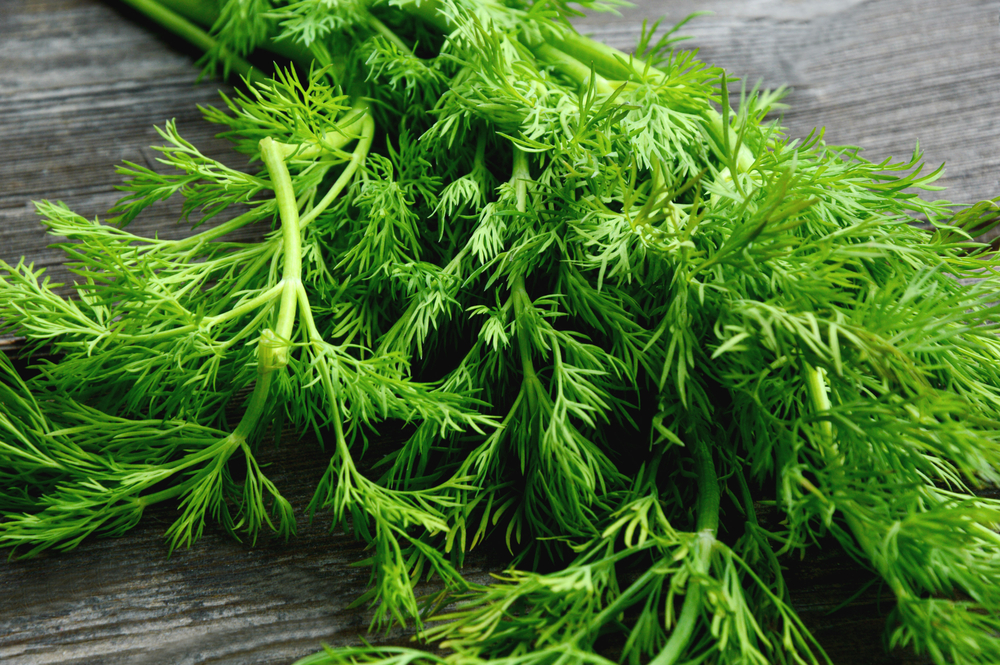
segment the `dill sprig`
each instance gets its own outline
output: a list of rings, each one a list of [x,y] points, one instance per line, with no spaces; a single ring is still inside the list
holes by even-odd
[[[825,145],[820,132],[793,140],[771,116],[783,93],[742,89],[734,100],[726,73],[677,48],[675,30],[653,43],[649,29],[632,57],[580,36],[570,27],[577,10],[562,2],[230,0],[211,6],[185,0],[129,1],[206,51],[206,66],[245,73],[246,88],[204,113],[250,162],[241,170],[208,158],[166,123],[160,170],[125,163],[123,197],[105,222],[83,219],[58,202],[37,204],[76,278],[66,299],[31,264],[0,265],[0,332],[15,333],[49,354],[26,379],[0,357],[0,542],[18,556],[74,547],[91,534],[121,535],[155,502],[176,501],[180,515],[167,531],[170,548],[193,545],[210,519],[252,542],[263,529],[293,536],[294,512],[253,456],[266,431],[289,428],[329,443],[330,462],[308,507],[371,544],[371,588],[358,602],[375,606],[373,628],[414,624],[431,651],[373,646],[329,648],[301,663],[717,663],[827,662],[790,605],[780,559],[831,537],[878,573],[897,598],[889,639],[945,663],[997,663],[1000,504],[974,492],[998,479],[1000,386],[996,258],[972,238],[996,222],[996,201],[964,208],[913,194],[938,189],[920,159],[871,163],[856,148]],[[219,218],[181,241],[139,237],[126,227],[148,207],[176,195],[191,227]],[[514,566],[490,585],[471,584],[459,573],[466,551],[489,540],[507,544]],[[280,52],[297,62],[264,78],[242,59],[260,47]],[[398,443],[367,473],[360,463],[370,439],[398,430]],[[230,242],[227,234],[249,224],[271,225],[259,242]],[[775,505],[784,520],[766,530],[753,513],[757,500]],[[431,577],[441,582],[436,595],[418,599],[413,587]],[[614,3],[581,2],[583,10],[611,10]],[[911,225],[917,214],[933,231]]]

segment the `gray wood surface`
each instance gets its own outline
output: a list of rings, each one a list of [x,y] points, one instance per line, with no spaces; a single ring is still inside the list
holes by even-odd
[[[366,585],[367,571],[349,565],[365,557],[364,549],[346,537],[329,531],[327,521],[301,522],[298,539],[238,544],[212,528],[194,548],[168,555],[162,537],[175,509],[166,505],[150,512],[139,527],[122,539],[89,541],[75,551],[0,564],[0,663],[285,663],[314,651],[322,640],[335,645],[357,641],[367,628],[368,614],[348,607]],[[803,136],[816,126],[825,126],[829,143],[865,145],[869,158],[909,157],[918,138],[930,165],[947,161],[947,197],[966,202],[999,195],[1000,154],[998,8],[995,2],[966,0],[683,0],[669,2],[645,1],[619,15],[581,20],[581,28],[621,49],[633,45],[643,18],[669,13],[668,22],[700,9],[716,12],[686,27],[703,59],[723,66],[752,84],[791,85],[785,121],[792,135]],[[87,217],[101,215],[116,200],[114,166],[124,160],[152,164],[156,125],[173,116],[186,137],[216,156],[239,163],[201,118],[195,104],[216,102],[219,83],[197,80],[196,54],[125,9],[95,0],[0,0],[0,260],[16,261],[23,256],[63,280],[66,276],[33,215],[32,199],[62,200]],[[794,603],[838,665],[922,662],[905,653],[884,654],[881,629],[892,602],[875,587],[849,600],[871,577],[834,550],[812,551],[809,563],[788,562]],[[271,476],[300,513],[328,459],[311,441],[285,441],[281,449],[264,454]],[[185,233],[175,222],[177,207],[165,204],[144,217],[137,229],[163,236]],[[503,564],[480,555],[467,571],[478,578]]]

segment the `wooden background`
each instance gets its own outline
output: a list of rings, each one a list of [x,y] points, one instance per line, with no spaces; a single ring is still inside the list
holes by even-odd
[[[625,50],[635,43],[643,18],[667,14],[672,22],[698,9],[715,11],[684,28],[703,57],[751,83],[792,86],[785,122],[792,135],[803,136],[816,126],[825,126],[829,143],[865,145],[869,159],[909,156],[918,138],[928,164],[947,162],[948,199],[967,202],[1000,195],[1000,52],[998,3],[979,0],[647,0],[617,16],[603,15],[580,22],[581,29]],[[251,548],[210,529],[196,546],[167,558],[162,533],[174,517],[171,505],[151,510],[141,525],[123,539],[89,541],[75,551],[25,561],[0,562],[0,662],[12,665],[44,663],[288,663],[317,649],[320,643],[354,643],[366,632],[368,614],[347,608],[368,582],[366,570],[349,566],[366,555],[358,544],[329,530],[328,522],[300,523],[300,536],[290,543],[264,541]],[[30,201],[41,198],[62,200],[87,217],[101,215],[116,200],[114,166],[124,160],[152,164],[156,125],[173,116],[184,135],[213,155],[234,159],[197,112],[196,104],[215,103],[219,83],[197,80],[196,53],[115,3],[92,0],[0,0],[0,259],[15,263],[22,256],[65,280],[58,256],[48,248]],[[832,549],[811,552],[808,563],[788,562],[794,604],[838,665],[919,663],[912,654],[883,652],[882,631],[892,600],[875,585],[851,600],[872,577]],[[327,462],[309,441],[286,441],[281,451],[265,453],[270,476],[300,511]],[[183,235],[185,229],[174,224],[177,207],[165,204],[134,228],[164,236]],[[504,564],[481,553],[467,571],[477,579]]]

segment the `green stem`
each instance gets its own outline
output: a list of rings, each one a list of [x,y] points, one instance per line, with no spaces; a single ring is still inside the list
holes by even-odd
[[[531,49],[541,59],[558,67],[560,71],[572,78],[585,88],[591,85],[591,78],[597,93],[611,95],[615,92],[615,88],[609,81],[579,60],[548,43],[543,42]]]
[[[200,327],[197,325],[191,324],[150,334],[135,334],[113,333],[108,337],[112,339],[134,341],[140,341],[144,343],[153,343],[181,335],[197,331]]]
[[[263,372],[259,372],[257,381],[250,399],[238,425],[230,436],[238,445],[246,442],[252,434],[258,422],[268,408],[269,389],[273,374],[272,370]]]
[[[402,52],[408,55],[413,55],[412,51],[406,43],[394,32],[378,19],[369,13],[367,17],[367,21],[370,27],[378,34],[397,47]]]
[[[604,94],[612,94],[617,87],[609,79],[620,81],[648,82],[654,84],[667,84],[670,80],[670,75],[638,58],[583,36],[570,29],[553,29],[545,32],[543,43],[527,45],[537,56],[552,63],[564,73],[582,84],[588,84],[592,73],[596,76],[595,89]],[[701,111],[707,131],[721,150],[724,143],[738,147],[734,161],[738,171],[748,171],[756,159],[750,148],[742,144],[734,129],[724,125],[722,116],[707,104]],[[441,11],[441,4],[435,0],[411,0],[400,5],[402,9],[436,27],[446,34],[453,32],[456,28]]]
[[[511,180],[514,185],[516,197],[516,208],[518,213],[525,213],[527,209],[527,186],[530,179],[530,169],[528,161],[527,153],[516,146],[513,146],[513,164]]]
[[[293,332],[297,300],[297,289],[301,281],[301,234],[297,201],[282,150],[274,140],[268,136],[260,140],[261,156],[268,170],[275,193],[282,230],[284,260],[282,281],[284,282],[278,319],[274,331],[281,339],[290,340]]]
[[[236,449],[245,444],[268,407],[268,396],[272,373],[259,374],[247,407],[234,431],[223,439],[198,454],[189,455],[179,460],[171,470],[170,476],[208,459],[214,460],[218,463],[225,463]],[[175,498],[189,490],[188,483],[179,484],[156,493],[136,497],[135,502],[144,507]],[[164,479],[157,479],[158,483]]]
[[[522,365],[523,379],[525,383],[532,383],[538,380],[533,366],[531,342],[526,332],[519,327],[517,333],[519,352]],[[523,275],[517,275],[514,279],[512,294],[515,312],[515,320],[520,320],[525,314],[526,308],[532,305],[530,297],[527,293]],[[534,400],[533,393],[529,399],[533,404]]]
[[[335,128],[325,132],[320,142],[307,142],[299,144],[273,142],[280,150],[281,155],[285,158],[293,157],[297,160],[306,160],[313,159],[326,155],[344,155],[338,151],[357,138],[365,139],[367,123],[370,117],[368,102],[357,96],[351,110],[339,121]],[[372,125],[371,130],[372,135],[375,127]],[[369,136],[368,140],[369,146],[371,141]]]
[[[441,10],[441,3],[436,0],[409,0],[399,3],[399,8],[413,16],[418,18],[438,29],[443,33],[447,35],[454,31],[456,27]]]
[[[313,318],[307,292],[306,293],[304,286],[300,286],[297,291],[301,315],[300,315],[311,343],[315,345],[324,342],[323,338]]]
[[[236,449],[245,444],[269,406],[269,390],[274,370],[287,365],[287,341],[292,337],[298,292],[301,287],[301,237],[297,206],[290,176],[280,149],[269,136],[260,141],[262,158],[268,169],[274,189],[283,232],[284,265],[282,283],[233,311],[249,309],[251,304],[262,304],[278,295],[277,290],[280,286],[281,301],[276,334],[264,330],[258,343],[258,377],[246,409],[234,431],[218,443],[199,453],[182,458],[173,469],[174,473],[207,459],[214,459],[218,463],[224,463]],[[144,506],[179,496],[188,488],[182,483],[174,487],[136,499]]]
[[[203,27],[211,27],[217,20],[219,16],[219,2],[212,0],[154,0],[160,5]]]
[[[553,31],[545,36],[549,44],[581,64],[585,68],[593,67],[598,73],[615,80],[649,81],[654,84],[665,84],[671,79],[665,72],[649,65],[643,60],[580,35],[570,30],[564,30],[561,34]],[[708,105],[701,111],[708,132],[723,153],[720,157],[735,163],[734,182],[740,187],[736,173],[749,171],[756,159],[749,147],[743,144],[736,132],[728,123],[729,105],[727,83],[724,76],[721,83],[723,99],[721,115]],[[728,148],[735,148],[735,156],[730,159]],[[613,85],[605,79],[598,79],[605,82],[613,90]]]
[[[329,206],[347,185],[355,173],[365,161],[373,141],[375,126],[374,120],[367,112],[361,119],[361,135],[350,160],[336,181],[324,197],[307,213],[299,221],[300,227],[304,227],[310,223]]]
[[[862,550],[899,598],[903,598],[909,595],[906,589],[884,569],[876,563],[881,559],[878,550],[878,545],[874,544],[871,537],[872,529],[865,526],[856,513],[863,512],[858,505],[841,490],[834,490],[832,494],[836,506]],[[822,435],[820,449],[830,473],[835,478],[834,487],[847,482],[844,475],[845,460],[838,447],[832,424],[828,419],[821,422]],[[805,362],[806,385],[814,409],[818,415],[828,412],[832,406],[825,378],[825,371]],[[818,490],[814,490],[824,501],[829,502],[827,495]]]
[[[210,28],[215,24],[219,17],[219,2],[200,0],[154,0],[158,4],[203,27]],[[268,51],[293,61],[305,69],[310,67],[314,59],[309,49],[292,40],[275,41],[270,37],[266,37],[262,45]]]
[[[513,150],[513,164],[511,180],[515,190],[516,208],[518,213],[525,213],[527,209],[527,184],[531,174],[526,153],[514,145]],[[530,340],[527,334],[519,327],[517,335],[520,355],[525,382],[530,383],[537,381],[537,376],[533,366]],[[517,274],[514,279],[512,287],[512,295],[516,320],[521,320],[527,308],[532,306],[531,298],[527,292],[523,274]],[[534,400],[533,393],[529,398],[533,404]]]
[[[276,290],[279,286],[282,300],[279,312],[277,335],[264,330],[258,343],[258,377],[246,409],[234,431],[218,443],[201,452],[179,460],[174,473],[207,459],[213,459],[223,464],[235,450],[246,443],[269,406],[269,390],[274,370],[287,365],[287,340],[291,338],[295,315],[295,307],[301,282],[301,242],[297,209],[290,177],[279,149],[268,136],[261,141],[261,153],[272,180],[282,225],[285,262],[282,283],[236,309],[247,309],[252,304],[263,304],[263,299],[270,300],[277,296]],[[144,506],[178,496],[186,490],[185,483],[138,499]]]
[[[158,24],[202,50],[206,52],[216,47],[217,41],[206,32],[180,14],[153,0],[121,0],[154,21]],[[247,61],[230,52],[223,51],[227,63],[243,77],[253,82],[259,82],[267,79],[252,68]],[[200,16],[205,13],[202,9],[192,12]]]
[[[695,463],[695,471],[697,476],[698,494],[695,549],[695,571],[697,575],[706,575],[709,571],[712,552],[718,527],[721,496],[717,475],[708,444],[703,437],[693,437],[692,455]],[[689,644],[702,609],[701,586],[693,577],[688,580],[688,587],[677,623],[666,645],[648,665],[675,665]]]
[[[694,460],[698,486],[698,497],[696,530],[700,533],[709,531],[714,538],[718,528],[721,498],[721,493],[717,475],[708,442],[701,436],[690,437],[693,441],[692,456]]]
[[[606,45],[582,36],[570,30],[565,30],[560,34],[552,33],[549,38],[552,45],[586,66],[592,64],[595,69],[610,78],[624,80],[640,78],[645,71],[648,76],[652,75],[654,79],[667,80],[666,74],[659,70],[651,67],[647,70],[644,62]],[[634,66],[634,62],[640,62],[642,67],[638,68]]]
[[[257,309],[267,303],[271,301],[283,291],[283,284],[279,283],[255,297],[219,315],[205,318],[202,323],[201,328],[206,331],[213,326]],[[186,328],[191,328],[194,326],[187,326]]]
[[[821,368],[816,368],[805,362],[806,385],[817,416],[821,416],[831,410],[831,404],[825,379],[825,371]],[[839,458],[839,452],[833,432],[832,423],[828,420],[822,420],[821,425],[825,441],[821,451],[831,466],[842,466],[844,461]]]
[[[264,204],[215,227],[191,236],[170,242],[169,248],[177,250],[189,247],[194,251],[204,244],[256,221],[268,213],[267,204]]]
[[[579,638],[596,633],[606,623],[618,617],[634,603],[635,599],[654,578],[663,574],[653,565],[637,579],[633,582],[612,602],[604,608],[590,621],[590,625],[578,631],[575,637]],[[619,554],[619,557],[626,552],[631,555],[646,548],[638,548],[633,550],[631,549]]]

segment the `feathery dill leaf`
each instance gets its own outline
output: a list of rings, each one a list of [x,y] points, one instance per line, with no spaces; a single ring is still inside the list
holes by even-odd
[[[180,32],[206,46],[208,64],[230,69],[257,47],[292,50],[301,69],[281,68],[203,113],[251,162],[242,170],[209,159],[166,123],[160,170],[124,164],[124,194],[108,223],[82,218],[58,202],[37,204],[76,277],[67,299],[32,265],[0,265],[0,328],[55,354],[25,380],[0,356],[0,543],[19,555],[75,546],[90,535],[121,535],[155,502],[177,501],[180,516],[166,531],[171,548],[194,544],[209,519],[253,541],[264,528],[292,536],[294,511],[254,458],[255,443],[277,423],[329,443],[330,461],[307,509],[371,544],[371,588],[358,602],[375,606],[373,628],[415,624],[432,651],[374,646],[329,648],[299,663],[534,663],[829,662],[790,606],[779,558],[832,538],[879,573],[898,600],[888,639],[945,663],[995,663],[1000,597],[1000,504],[974,492],[1000,478],[1000,386],[996,258],[972,239],[998,221],[996,200],[962,208],[917,197],[913,190],[933,191],[941,169],[924,172],[919,152],[907,161],[868,162],[857,148],[826,145],[819,133],[793,140],[771,116],[783,93],[744,89],[735,101],[725,72],[676,47],[678,25],[656,41],[645,27],[635,58],[584,38],[570,27],[579,10],[612,10],[615,2],[223,0],[212,13],[185,0],[160,0]],[[179,241],[139,237],[124,228],[151,204],[181,196],[183,221],[225,220]],[[514,566],[490,585],[471,584],[459,572],[467,551],[487,541],[507,544]],[[395,428],[400,442],[367,475],[359,463],[371,437]],[[772,502],[784,517],[769,532],[753,514],[756,500]],[[270,225],[259,243],[229,242],[227,234],[248,224]],[[426,578],[441,582],[436,596],[418,599],[413,587]],[[928,221],[932,233],[910,225],[915,214]]]

